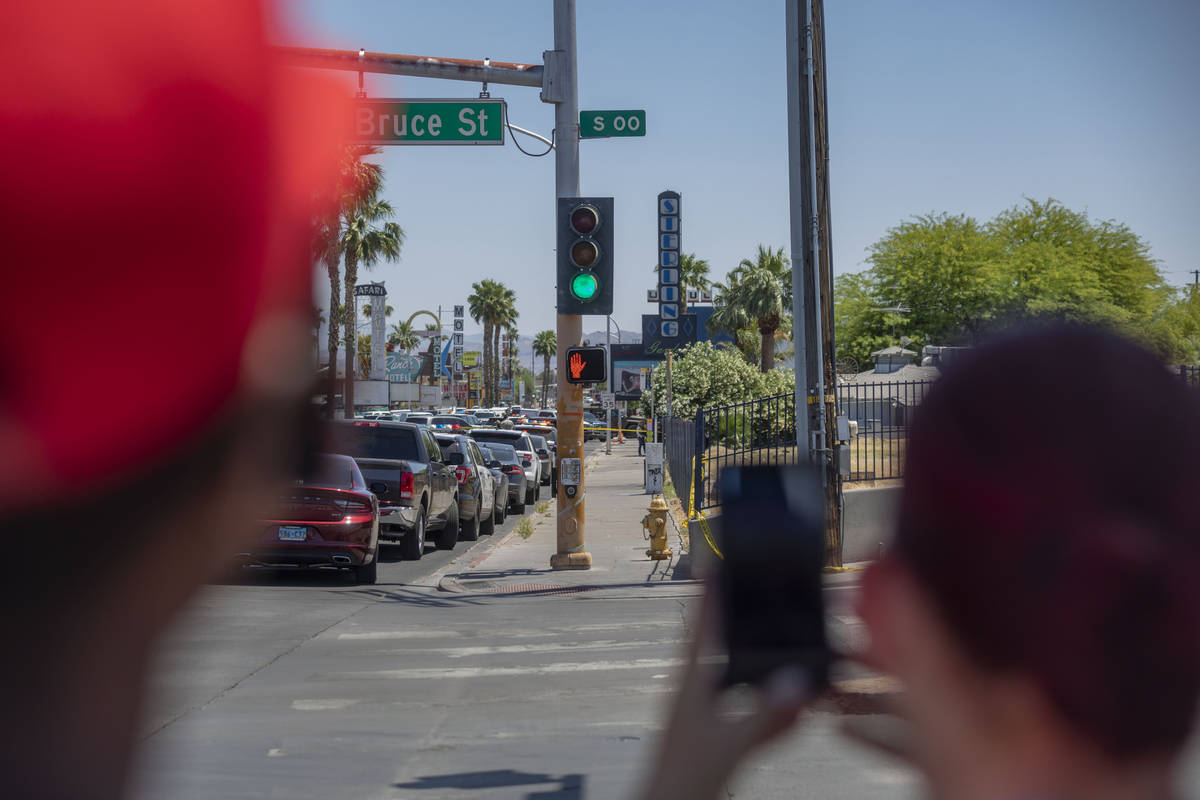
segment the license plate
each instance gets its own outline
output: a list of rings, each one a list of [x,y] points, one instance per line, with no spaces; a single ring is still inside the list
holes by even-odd
[[[278,530],[278,539],[284,541],[305,541],[307,537],[307,528],[303,526],[280,526]]]

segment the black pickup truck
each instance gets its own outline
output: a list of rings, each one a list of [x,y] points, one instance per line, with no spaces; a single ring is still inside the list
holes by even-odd
[[[456,544],[459,530],[457,480],[453,468],[443,462],[440,449],[430,430],[413,424],[383,420],[338,421],[334,426],[334,452],[354,457],[370,490],[378,497],[380,509],[380,541],[401,541],[403,557],[414,560],[421,558],[427,532],[440,532],[435,541],[439,549],[451,549]]]

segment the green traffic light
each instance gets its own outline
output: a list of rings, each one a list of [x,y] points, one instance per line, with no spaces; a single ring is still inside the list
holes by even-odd
[[[589,272],[581,272],[572,277],[570,288],[572,295],[580,301],[587,301],[593,299],[599,288],[598,281],[595,275]]]

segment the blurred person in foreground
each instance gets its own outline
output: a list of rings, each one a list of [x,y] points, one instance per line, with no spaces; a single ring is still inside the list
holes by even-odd
[[[311,222],[327,210],[313,198],[333,194],[340,152],[341,93],[309,75],[288,72],[275,65],[265,43],[273,19],[256,4],[239,0],[107,0],[103,3],[22,0],[6,6],[0,35],[0,203],[5,301],[0,317],[0,533],[7,569],[0,583],[3,707],[0,713],[0,774],[6,798],[118,798],[126,789],[152,649],[157,637],[198,587],[219,572],[287,476],[297,474],[311,432],[306,415],[313,368],[307,358],[311,313]]]
[[[890,746],[920,770],[933,797],[961,800],[1156,800],[1173,796],[1176,767],[1194,723],[1200,672],[1200,397],[1147,352],[1110,334],[1079,328],[1057,328],[1019,333],[980,348],[938,380],[921,406],[912,431],[894,545],[863,574],[859,611],[871,635],[863,661],[899,679],[904,688],[897,709],[907,734]],[[811,700],[801,673],[779,673],[744,714],[720,712],[719,666],[705,667],[700,657],[721,639],[711,589],[704,601],[688,667],[644,795],[657,800],[715,798],[747,753],[790,728]]]

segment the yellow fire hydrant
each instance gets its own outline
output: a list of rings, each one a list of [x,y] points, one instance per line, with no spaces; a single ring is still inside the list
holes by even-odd
[[[667,545],[667,515],[669,511],[668,506],[662,497],[655,495],[649,507],[649,512],[642,520],[643,527],[648,533],[651,548],[646,551],[647,556],[654,560],[664,560],[672,557],[672,552]]]

